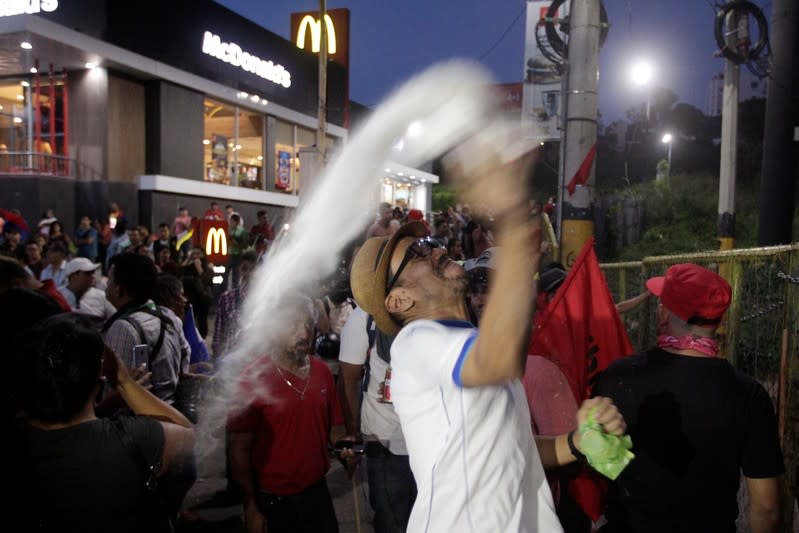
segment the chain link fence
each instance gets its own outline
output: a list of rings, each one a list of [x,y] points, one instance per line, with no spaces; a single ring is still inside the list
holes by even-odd
[[[670,265],[688,262],[699,264],[725,277],[733,288],[733,302],[718,330],[720,355],[764,385],[775,405],[785,461],[785,531],[799,531],[799,518],[794,510],[797,494],[799,447],[799,244],[784,246],[649,257],[637,262],[609,263],[601,265],[611,291],[617,303],[645,291],[644,283],[650,277],[663,275]],[[643,350],[654,345],[656,334],[655,313],[658,300],[651,298],[638,307],[621,316],[636,350]],[[747,531],[747,526],[741,523],[738,531]]]

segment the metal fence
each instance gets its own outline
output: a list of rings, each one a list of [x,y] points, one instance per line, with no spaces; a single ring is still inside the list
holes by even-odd
[[[75,159],[55,154],[36,152],[7,152],[0,151],[0,175],[28,175],[68,177],[86,181],[104,179],[100,173],[89,165]]]
[[[646,278],[662,275],[673,264],[688,262],[699,264],[725,277],[733,288],[733,301],[719,329],[720,355],[764,385],[774,402],[778,416],[780,437],[785,458],[785,531],[795,531],[799,523],[793,509],[795,504],[799,459],[799,244],[786,246],[651,257],[635,262],[601,264],[609,286],[617,302],[642,293]],[[655,312],[658,301],[650,298],[642,305],[622,316],[635,348],[639,350],[652,346],[655,340]]]

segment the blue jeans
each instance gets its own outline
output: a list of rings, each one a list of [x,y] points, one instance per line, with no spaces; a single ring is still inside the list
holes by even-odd
[[[417,494],[416,485],[409,464],[408,455],[395,455],[390,452],[378,442],[368,442],[366,448],[368,484],[370,504],[375,514],[374,519],[374,524],[375,533],[405,533],[411,510]]]

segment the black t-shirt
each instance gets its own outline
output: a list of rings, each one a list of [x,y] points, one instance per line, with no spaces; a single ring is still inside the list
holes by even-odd
[[[25,525],[25,530],[34,531],[129,532],[154,531],[151,519],[144,511],[148,505],[145,484],[145,471],[121,441],[118,427],[110,419],[98,419],[62,429],[46,431],[28,427],[23,430],[22,438],[23,448],[19,452],[21,478],[13,485],[18,502],[17,515],[14,521]],[[164,432],[160,422],[146,417],[121,417],[121,421],[131,437],[138,445],[148,464],[157,464],[163,452]]]
[[[659,349],[653,349],[648,352],[618,360],[600,375],[593,391],[595,395],[611,397],[626,421],[636,457],[611,486],[606,516],[609,523],[606,532],[734,532],[738,514],[737,497],[741,472],[749,478],[766,478],[779,476],[784,471],[773,404],[765,390],[758,382],[735,369],[724,359],[675,355]]]

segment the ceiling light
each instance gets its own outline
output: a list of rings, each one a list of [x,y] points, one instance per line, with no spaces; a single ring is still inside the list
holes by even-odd
[[[21,101],[24,100],[24,96],[21,94],[16,96],[16,99]]]
[[[391,169],[389,168],[385,168],[385,172],[391,172]]]
[[[3,110],[3,106],[1,104],[0,106],[0,110]]]
[[[22,87],[28,87],[30,86],[29,82],[25,81],[22,81],[21,84]]]
[[[252,99],[250,100],[257,103],[260,99],[259,96],[255,95],[252,95],[250,99]]]
[[[29,72],[35,74],[38,73],[38,69],[35,67],[31,67]]]
[[[26,41],[24,41],[20,43],[20,47],[26,50],[28,50],[32,49],[32,44]]]
[[[268,100],[264,98],[264,99],[261,100],[261,104],[262,106],[266,106],[268,104]]]
[[[240,144],[236,144],[235,149],[237,150],[241,150],[242,146]]]
[[[400,176],[404,176],[404,173],[402,172],[397,172],[397,175]]]
[[[209,145],[211,141],[208,139],[203,139],[202,142],[202,144],[207,145]]]
[[[256,159],[259,161],[262,161],[263,160],[263,156],[259,155]]]
[[[94,69],[97,67],[97,63],[93,62],[86,62],[85,64],[85,68],[90,69]]]
[[[13,120],[14,123],[17,124],[21,124],[23,121],[23,119],[19,117],[14,117]]]

